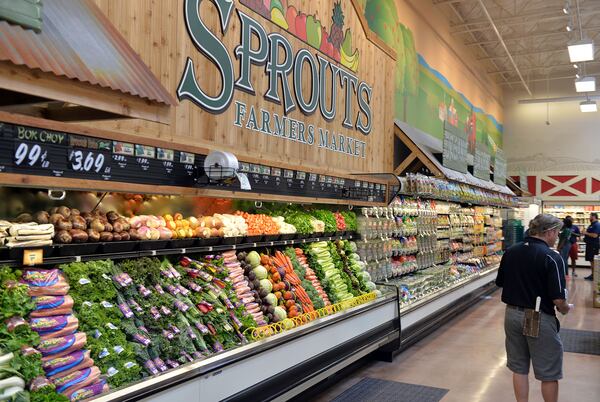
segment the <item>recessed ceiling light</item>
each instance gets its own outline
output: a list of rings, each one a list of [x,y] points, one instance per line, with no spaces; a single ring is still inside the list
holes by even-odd
[[[593,40],[587,39],[581,41],[575,42],[569,45],[568,46],[569,57],[571,62],[578,62],[589,61],[594,60],[594,45]]]
[[[592,112],[597,112],[597,103],[594,101],[589,100],[587,101],[580,102],[580,111],[585,113]]]
[[[594,92],[596,89],[596,82],[595,77],[585,77],[578,79],[575,81],[576,91],[579,92]]]

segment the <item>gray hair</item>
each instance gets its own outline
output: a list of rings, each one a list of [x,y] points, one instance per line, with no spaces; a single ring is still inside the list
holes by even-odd
[[[556,229],[562,228],[563,222],[558,218],[552,215],[548,214],[538,214],[534,219],[530,221],[529,226],[529,234],[532,235],[537,236],[541,235],[545,232]]]

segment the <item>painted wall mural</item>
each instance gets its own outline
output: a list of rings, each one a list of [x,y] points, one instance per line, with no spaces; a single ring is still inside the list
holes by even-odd
[[[494,117],[472,103],[439,72],[432,68],[418,52],[411,30],[401,23],[394,0],[358,0],[363,8],[369,28],[398,53],[395,80],[395,117],[441,140],[443,136],[444,119],[453,125],[465,130],[468,135],[470,153],[474,153],[476,142],[486,144],[493,155],[497,147],[502,148],[503,126]]]
[[[340,0],[333,3],[331,22],[329,32],[326,28],[328,24],[315,15],[307,15],[301,8],[301,1],[291,0],[240,0],[240,3],[257,12],[265,18],[270,20],[309,45],[335,60],[354,72],[358,71],[360,55],[360,51],[352,46],[352,32],[350,28],[344,29],[344,23],[345,17]]]

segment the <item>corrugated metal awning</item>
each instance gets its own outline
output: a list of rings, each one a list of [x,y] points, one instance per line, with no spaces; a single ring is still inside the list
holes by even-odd
[[[43,27],[40,33],[0,20],[0,61],[8,61],[18,65],[98,86],[167,105],[175,105],[175,100],[97,6],[90,0],[43,0]]]

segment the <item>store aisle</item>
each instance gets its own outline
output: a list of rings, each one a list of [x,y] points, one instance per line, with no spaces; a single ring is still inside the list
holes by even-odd
[[[438,330],[424,340],[414,345],[396,357],[393,363],[373,362],[367,364],[327,391],[318,396],[317,401],[329,401],[365,377],[382,379],[449,389],[442,402],[513,402],[512,377],[506,366],[503,325],[504,304],[500,302],[500,290]],[[560,383],[560,401],[573,402],[597,402],[600,394],[600,356],[570,353],[564,353],[564,369],[565,377]],[[570,301],[577,306],[571,314],[560,318],[562,327],[583,330],[600,331],[600,310],[591,307],[591,283],[580,278],[569,279]],[[530,402],[543,402],[537,381],[533,382],[533,371],[530,375]]]

